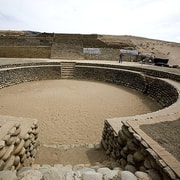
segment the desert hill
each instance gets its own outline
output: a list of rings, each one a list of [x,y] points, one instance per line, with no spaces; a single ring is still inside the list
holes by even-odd
[[[67,38],[67,42],[70,42],[71,37],[74,38],[83,38],[88,40],[88,42],[83,40],[83,43],[78,44],[80,49],[80,45],[85,44],[93,47],[97,47],[99,45],[106,47],[117,49],[123,48],[126,49],[134,49],[140,52],[140,54],[145,55],[153,56],[161,58],[168,58],[169,60],[169,64],[172,65],[180,65],[180,43],[164,41],[160,40],[144,38],[144,37],[129,36],[123,35],[125,36],[103,35],[92,35],[70,34],[61,34],[47,33],[43,33],[31,31],[0,31],[0,37],[1,37],[0,41],[0,46],[4,46],[4,44],[8,44],[6,42],[6,36],[7,38],[11,37],[11,42],[13,41],[12,38],[13,36],[16,37],[15,42],[20,36],[21,38],[21,42],[20,44],[22,44],[22,38],[28,38],[23,42],[28,41],[28,44],[25,44],[25,46],[34,44],[36,47],[38,43],[39,40],[39,45],[47,46],[47,43],[48,45],[53,47],[54,39],[53,39],[55,36],[59,38],[62,43],[62,39],[63,35],[66,38]],[[33,37],[33,42],[29,40],[30,37]],[[81,41],[76,40],[76,44],[74,44],[78,47],[77,43]],[[13,46],[18,45],[18,44],[13,42]],[[58,45],[55,49],[59,47],[62,47],[62,45]],[[75,52],[71,53],[71,55],[75,54]],[[83,56],[79,52],[79,56]],[[88,37],[93,37],[93,38],[88,39]],[[93,43],[93,39],[94,37],[94,45]],[[45,38],[44,41],[42,38]],[[65,40],[64,38],[64,43],[66,40],[66,39]],[[72,48],[73,44],[71,44]],[[112,52],[108,52],[106,53],[110,53]],[[63,47],[65,47],[64,44]],[[36,44],[35,42],[36,39]]]
[[[118,36],[104,35],[100,35],[99,38],[100,39],[105,42],[109,44],[117,44],[117,45],[123,42],[125,42],[129,44],[129,47],[132,47],[137,50],[142,54],[147,55],[154,55],[155,57],[164,58],[168,58],[169,60],[169,64],[174,65],[179,65],[180,63],[180,43],[164,41],[160,40],[150,39],[141,37],[131,36]]]

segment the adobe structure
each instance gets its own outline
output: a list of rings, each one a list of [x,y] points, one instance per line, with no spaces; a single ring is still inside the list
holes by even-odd
[[[0,57],[15,58],[42,58],[65,59],[100,59],[106,60],[110,59],[114,60],[118,60],[119,54],[119,49],[125,47],[131,47],[132,43],[127,43],[123,41],[117,45],[118,44],[109,44],[101,40],[99,35],[94,34],[90,35],[74,34],[67,34],[41,33],[43,34],[32,35],[10,36],[5,35],[0,37]]]
[[[180,117],[180,101],[179,97],[180,89],[180,73],[178,69],[173,71],[171,69],[151,66],[131,65],[122,65],[109,62],[85,61],[84,59],[100,59],[106,54],[104,53],[100,56],[83,54],[82,48],[92,48],[95,38],[97,46],[93,45],[93,48],[99,48],[100,50],[107,49],[108,59],[113,59],[110,57],[119,52],[119,47],[110,47],[97,39],[96,35],[87,36],[85,35],[75,35],[71,36],[63,35],[41,34],[41,36],[27,38],[23,37],[0,37],[0,56],[7,57],[15,57],[18,59],[2,59],[0,70],[0,88],[5,88],[17,84],[25,82],[56,79],[74,79],[93,80],[105,82],[123,86],[134,89],[152,98],[163,107],[161,110],[146,114],[127,117],[114,118],[105,120],[102,132],[102,137],[101,144],[108,155],[115,159],[123,170],[120,175],[119,171],[112,175],[116,171],[111,172],[111,178],[122,178],[124,171],[129,171],[136,175],[134,178],[138,178],[139,172],[146,172],[145,174],[153,179],[180,179],[180,162],[169,152],[143,131],[141,127],[145,125],[155,124],[163,122],[172,122],[179,121]],[[37,172],[39,179],[44,177],[42,170],[40,166],[33,167],[33,161],[36,156],[37,148],[39,144],[38,137],[39,131],[37,119],[21,118],[0,115],[0,171],[5,173],[7,170],[13,172],[16,177],[21,176],[26,169],[22,171],[22,167],[29,167],[29,173]],[[89,170],[81,172],[80,178],[85,179],[91,178],[105,179],[105,174],[99,172],[102,170],[91,171]],[[56,58],[56,60],[42,59],[30,59],[22,60],[18,58]],[[78,60],[61,61],[60,58],[71,59],[76,59]],[[67,173],[61,174],[64,178],[70,177]],[[54,169],[63,168],[55,165]],[[52,171],[51,167],[46,167],[46,173],[48,168]],[[72,178],[77,175],[71,175]]]

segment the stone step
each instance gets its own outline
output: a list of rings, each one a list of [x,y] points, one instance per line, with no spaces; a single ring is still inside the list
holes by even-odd
[[[92,179],[101,180],[111,180],[109,179],[118,180],[120,179],[135,180],[141,179],[146,180],[150,180],[151,178],[149,174],[143,172],[137,171],[133,173],[129,171],[125,171],[118,167],[109,168],[97,163],[97,165],[91,166],[90,166],[86,164],[78,164],[73,166],[71,165],[67,165],[63,166],[62,164],[57,164],[53,166],[47,165],[43,165],[35,164],[30,167],[25,167],[21,168],[18,172],[14,171],[1,171],[0,174],[0,179],[38,179],[36,180],[45,179],[49,179],[54,180],[58,179],[63,180],[94,180]]]
[[[74,73],[75,63],[73,62],[62,62],[61,65],[61,77],[62,79],[66,79],[73,78],[74,77]]]

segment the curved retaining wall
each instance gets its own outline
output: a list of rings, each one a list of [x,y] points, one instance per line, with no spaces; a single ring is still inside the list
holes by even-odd
[[[153,98],[164,107],[167,108],[154,113],[150,113],[149,115],[145,115],[123,118],[106,120],[103,132],[102,143],[108,155],[110,155],[118,161],[122,166],[131,171],[135,169],[143,171],[149,171],[152,173],[156,173],[160,177],[175,179],[179,174],[163,160],[159,156],[147,142],[141,136],[137,129],[133,127],[133,120],[137,121],[142,120],[147,121],[151,116],[150,120],[153,116],[158,117],[166,116],[166,109],[176,109],[174,104],[178,100],[179,94],[177,89],[169,83],[163,80],[148,76],[138,72],[127,70],[123,70],[119,68],[107,67],[104,65],[97,67],[89,65],[80,64],[76,63],[74,78],[79,79],[87,79],[103,81],[132,88],[144,93]],[[16,118],[13,122],[19,122],[19,125],[15,124],[10,127],[8,131],[4,131],[4,124],[8,123],[1,120],[1,131],[5,133],[0,135],[1,140],[0,153],[1,156],[0,163],[1,169],[18,169],[22,166],[24,162],[29,166],[32,162],[26,161],[30,157],[34,159],[35,153],[30,152],[36,149],[37,139],[37,132],[33,129],[37,129],[38,125],[33,120],[33,123],[28,125],[28,130],[25,131],[24,125]],[[4,68],[0,70],[0,88],[20,83],[37,80],[54,79],[61,79],[61,65],[56,63],[45,63],[33,64],[19,65],[15,65],[8,68]],[[14,153],[18,146],[18,142],[22,143],[19,154]],[[23,139],[22,135],[17,133],[22,130],[28,137],[27,139]],[[10,155],[4,157],[4,153],[3,152]],[[176,117],[172,118],[176,118],[180,116],[176,113]],[[167,118],[172,119],[170,115]],[[4,116],[0,116],[2,120]],[[12,134],[6,138],[8,134]],[[171,108],[172,103],[174,107]],[[23,121],[30,121],[29,119]],[[16,133],[17,138],[14,137]],[[12,139],[18,139],[16,140],[10,140]],[[27,144],[27,140],[29,140]]]

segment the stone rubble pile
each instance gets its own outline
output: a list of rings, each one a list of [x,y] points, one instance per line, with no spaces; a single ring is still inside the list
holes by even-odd
[[[17,170],[26,165],[30,165],[33,161],[36,155],[37,147],[39,143],[37,139],[39,131],[37,121],[35,120],[21,122],[15,121],[9,121],[3,124],[0,128],[0,170]]]
[[[123,170],[119,167],[108,168],[103,165],[99,163],[97,163],[93,166],[88,165],[90,164],[80,164],[72,166],[73,165],[68,165],[64,166],[61,164],[57,164],[53,166],[47,165],[43,165],[41,166],[37,164],[35,164],[31,167],[25,167],[21,168],[18,172],[14,171],[8,171],[8,170],[0,172],[0,179],[7,180],[15,180],[19,179],[24,180],[30,180],[28,179],[35,180],[111,180],[109,179],[116,180],[136,180],[140,179],[145,180],[149,180],[153,179],[148,174],[143,172],[137,171],[133,173],[129,171]]]

